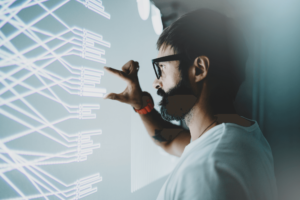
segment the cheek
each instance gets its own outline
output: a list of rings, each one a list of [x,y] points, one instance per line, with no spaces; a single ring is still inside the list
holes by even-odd
[[[168,91],[176,86],[177,86],[178,82],[179,84],[180,78],[180,74],[172,72],[166,71],[167,76],[166,77],[163,81],[165,91]]]

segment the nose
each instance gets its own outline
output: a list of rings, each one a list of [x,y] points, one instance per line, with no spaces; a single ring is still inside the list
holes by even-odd
[[[156,89],[162,88],[162,84],[160,80],[156,78],[153,83],[153,87]]]

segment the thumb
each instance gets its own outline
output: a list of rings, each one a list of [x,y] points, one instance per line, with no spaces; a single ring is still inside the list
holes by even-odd
[[[106,95],[102,98],[105,99],[110,99],[115,100],[122,101],[123,99],[121,95],[122,94],[110,93]]]

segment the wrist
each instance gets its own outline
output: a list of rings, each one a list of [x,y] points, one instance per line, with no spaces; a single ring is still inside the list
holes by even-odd
[[[147,114],[147,113],[151,112],[151,111],[154,107],[154,105],[153,100],[151,96],[148,92],[143,92],[142,99],[142,104],[140,104],[136,106],[132,106],[135,112],[139,113],[140,114]]]
[[[133,105],[132,106],[134,109],[139,110],[145,107],[146,106],[145,101],[143,96],[139,98],[141,99],[136,103]]]
[[[139,110],[143,108],[143,107],[142,103],[141,105],[132,106],[135,110]]]

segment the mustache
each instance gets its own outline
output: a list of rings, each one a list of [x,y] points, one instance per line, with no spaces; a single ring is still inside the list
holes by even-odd
[[[157,91],[157,95],[162,96],[162,97],[166,95],[166,94],[160,87]]]
[[[162,100],[159,103],[160,106],[167,105],[168,103],[168,98],[169,96],[180,95],[194,95],[194,94],[191,87],[188,86],[181,81],[176,87],[172,89],[168,92],[167,93],[165,92],[160,87],[157,91],[157,95],[162,96]]]
[[[168,96],[160,87],[157,91],[157,95],[162,96],[162,100],[159,102],[159,106],[165,105],[169,102],[167,102],[167,96]]]
[[[165,93],[160,87],[157,91],[157,95],[164,97],[162,98],[175,95],[188,95],[193,94],[193,93],[192,89],[181,84],[180,85],[176,85],[178,86],[172,89],[167,93]]]

